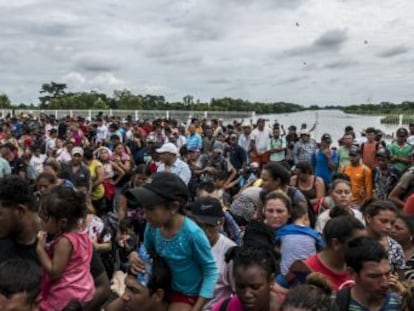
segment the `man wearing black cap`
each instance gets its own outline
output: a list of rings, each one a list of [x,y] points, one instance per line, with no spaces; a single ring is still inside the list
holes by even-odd
[[[311,157],[311,162],[315,170],[315,175],[322,178],[326,186],[330,185],[332,180],[332,176],[336,169],[339,161],[338,156],[336,149],[331,149],[330,147],[332,143],[332,139],[330,134],[326,133],[322,135],[321,140],[320,149],[316,150],[316,151]]]
[[[190,219],[179,212],[185,205],[189,196],[187,187],[179,177],[171,173],[162,172],[151,175],[142,187],[132,189],[126,192],[126,196],[137,200],[144,207],[147,224],[144,236],[144,245],[148,253],[155,252],[167,262],[172,274],[172,288],[168,295],[170,303],[169,310],[201,310],[208,300],[212,298],[218,275],[217,267],[211,251],[211,247],[205,233]],[[136,273],[145,271],[145,264],[139,257],[137,252],[132,252],[130,256],[131,270]]]
[[[214,297],[203,309],[203,311],[209,311],[214,304],[222,298],[230,296],[235,290],[234,281],[232,275],[232,264],[227,264],[225,261],[225,255],[230,248],[237,246],[234,242],[219,232],[224,222],[224,217],[225,217],[221,203],[218,199],[210,197],[204,197],[196,200],[192,205],[192,217],[205,233],[209,241],[212,248],[212,252],[216,262],[219,272],[219,276],[214,293]]]
[[[362,206],[364,202],[368,201],[372,198],[373,194],[373,187],[371,169],[361,162],[361,154],[360,149],[356,146],[352,146],[349,152],[350,164],[343,168],[342,172],[350,177],[353,197],[353,203],[358,206]]]

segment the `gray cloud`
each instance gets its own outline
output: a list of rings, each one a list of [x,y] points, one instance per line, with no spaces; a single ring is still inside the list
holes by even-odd
[[[400,46],[395,46],[391,48],[384,50],[378,53],[377,56],[384,58],[387,58],[397,56],[399,55],[408,53],[410,50],[409,48],[403,45],[398,45]]]
[[[336,51],[340,50],[348,38],[347,33],[345,30],[334,29],[326,32],[319,36],[312,44],[299,46],[286,51],[284,54],[291,56],[300,56],[318,53]]]
[[[119,68],[116,63],[116,59],[107,57],[99,54],[100,53],[88,53],[75,57],[76,61],[76,66],[82,70],[93,72],[105,72],[114,70]]]
[[[359,63],[357,62],[349,59],[345,59],[343,60],[339,60],[325,64],[323,67],[329,69],[342,69],[347,68],[355,65]]]
[[[313,46],[318,47],[322,49],[337,49],[341,47],[345,42],[347,39],[347,34],[345,30],[341,30],[335,29],[336,30],[331,30],[326,32],[319,37],[319,38],[315,40]]]
[[[213,79],[205,81],[209,84],[227,84],[231,83],[231,81],[227,79]]]
[[[383,98],[397,102],[412,89],[414,78],[411,62],[414,58],[414,49],[401,43],[412,41],[410,29],[414,29],[414,1],[394,0],[390,3],[354,0],[325,2],[321,0],[213,0],[208,1],[186,0],[178,1],[156,0],[93,0],[82,3],[68,0],[20,0],[16,1],[0,1],[0,87],[15,102],[37,102],[40,84],[51,81],[67,82],[70,89],[76,91],[99,89],[111,94],[114,88],[128,88],[135,92],[156,92],[164,95],[171,101],[181,100],[187,93],[206,102],[213,97],[231,96],[256,101],[289,101],[307,105],[311,102],[347,104],[365,102],[367,90],[379,100]]]
[[[275,85],[280,85],[293,84],[297,82],[299,82],[305,80],[309,78],[308,76],[296,76],[294,77],[288,78],[276,83]]]

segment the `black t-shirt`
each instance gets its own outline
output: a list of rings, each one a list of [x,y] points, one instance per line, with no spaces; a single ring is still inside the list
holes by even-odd
[[[40,268],[40,263],[36,251],[36,243],[29,245],[22,245],[18,243],[15,240],[8,238],[4,239],[0,239],[0,263],[1,263],[9,259],[18,259],[29,260],[35,262]],[[91,262],[90,269],[91,274],[94,279],[100,275],[105,271],[102,261],[99,255],[98,255],[94,249]]]

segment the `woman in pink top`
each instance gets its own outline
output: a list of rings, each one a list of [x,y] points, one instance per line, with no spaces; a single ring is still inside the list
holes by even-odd
[[[58,187],[42,198],[40,214],[45,231],[39,232],[36,251],[43,269],[41,284],[41,294],[39,310],[44,311],[59,311],[64,309],[70,302],[75,301],[85,305],[92,300],[95,290],[94,282],[90,272],[90,265],[92,257],[93,246],[86,232],[82,231],[87,209],[86,198],[84,194],[69,188]],[[46,250],[46,237],[48,233],[55,236],[47,252]]]
[[[221,300],[213,306],[212,311],[268,311],[279,310],[280,306],[280,302],[277,295],[271,292],[274,276],[278,268],[276,261],[271,250],[267,251],[263,248],[235,247],[229,250],[226,256],[226,261],[233,260],[234,270],[234,276],[236,291],[235,295]]]

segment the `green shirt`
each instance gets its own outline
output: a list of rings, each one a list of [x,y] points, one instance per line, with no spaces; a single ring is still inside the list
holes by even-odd
[[[402,146],[398,146],[397,142],[392,142],[388,147],[391,156],[397,157],[406,158],[410,156],[413,150],[412,146],[406,143]],[[392,164],[392,165],[396,168],[402,172],[406,170],[408,167],[408,165],[402,162],[398,161],[397,161]]]
[[[350,164],[349,153],[349,151],[350,149],[344,147],[340,147],[339,152],[338,150],[339,160],[338,172],[342,172],[342,169],[348,165]]]

